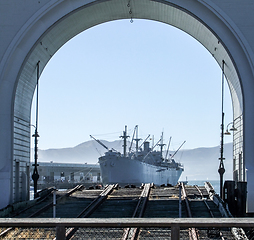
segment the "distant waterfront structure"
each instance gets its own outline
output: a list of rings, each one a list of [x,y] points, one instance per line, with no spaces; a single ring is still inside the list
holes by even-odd
[[[66,188],[70,187],[74,184],[84,184],[86,187],[100,184],[101,182],[100,166],[97,164],[82,164],[60,163],[55,163],[51,162],[39,162],[39,166],[38,169],[39,173],[38,188],[42,188],[51,186],[55,186],[57,188],[62,187]],[[30,168],[30,176],[32,176],[32,168]]]

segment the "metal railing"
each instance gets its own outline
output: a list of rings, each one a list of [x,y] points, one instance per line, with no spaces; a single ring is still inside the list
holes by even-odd
[[[182,229],[195,228],[207,229],[208,228],[230,228],[234,227],[241,228],[254,228],[254,218],[21,218],[0,218],[0,227],[2,232],[6,228],[12,228],[14,232],[17,229],[29,228],[30,234],[33,231],[37,232],[43,229],[51,229],[54,235],[52,239],[56,238],[58,240],[66,239],[66,233],[69,228],[76,227],[80,229],[90,229],[90,233],[94,231],[94,229],[99,229],[101,235],[102,229],[107,235],[114,230],[121,231],[125,228],[130,228],[153,229],[157,229],[157,232],[166,232],[162,229],[167,229],[168,238],[174,240],[180,239],[180,232]],[[84,235],[88,232],[83,232],[82,239],[86,239]],[[36,240],[36,237],[32,238]],[[43,240],[43,237],[39,238]]]

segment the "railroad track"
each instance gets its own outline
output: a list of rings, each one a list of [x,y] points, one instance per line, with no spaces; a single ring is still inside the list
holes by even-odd
[[[143,187],[143,191],[141,188],[136,188],[132,187],[130,192],[130,188],[120,189],[123,191],[113,191],[118,189],[118,185],[109,185],[89,206],[81,212],[81,213],[78,217],[97,217],[102,215],[106,215],[110,217],[109,215],[112,211],[112,207],[116,207],[114,209],[115,217],[121,215],[126,210],[122,208],[124,204],[128,204],[133,203],[126,209],[128,213],[132,211],[132,217],[142,217],[145,210],[146,204],[147,203],[151,187],[154,185],[150,184],[145,184]],[[121,239],[127,240],[128,239],[134,239],[138,236],[139,230],[138,228],[126,228],[128,229],[123,229],[123,233]],[[84,231],[80,232],[78,228],[69,228],[66,234],[66,239],[79,239],[79,236],[82,236],[83,232]],[[121,201],[121,204],[117,206],[117,202],[119,204]]]
[[[181,185],[183,198],[185,202],[187,213],[188,217],[191,218],[192,218],[192,213],[190,207],[189,198],[188,200],[187,193],[185,187],[185,186],[182,182]],[[198,240],[198,234],[196,229],[194,228],[190,228],[189,231],[189,236],[190,240]],[[180,199],[180,196],[179,197]]]
[[[220,198],[216,195],[212,185],[208,182],[205,183],[205,189],[206,187],[208,194],[209,192],[209,198],[215,202],[217,207],[219,208],[222,216],[227,218],[232,217],[231,213],[226,209],[223,206],[222,208],[223,203],[222,203]],[[242,228],[238,228],[232,227],[230,230],[225,232],[219,231],[220,238],[223,240],[225,239],[229,239],[231,238],[227,238],[227,234],[231,236],[232,234],[233,238],[233,239],[242,240],[246,240],[251,239],[253,238],[248,238],[245,232]],[[254,231],[250,231],[250,234],[254,233],[252,232]],[[218,232],[217,230],[217,234],[218,236]],[[228,233],[230,232],[231,234]],[[213,215],[212,217],[214,217]],[[216,235],[216,232],[215,233]]]
[[[113,185],[108,185],[100,194],[97,198],[92,201],[87,207],[78,214],[77,218],[84,218],[88,217],[103,203],[112,192],[112,191],[118,187],[118,184],[111,184]],[[78,228],[71,228],[67,230],[66,236],[66,240],[71,239],[76,232],[77,232]]]
[[[21,210],[9,216],[10,217],[28,218],[37,217],[53,217],[53,209],[54,205],[53,200],[54,190],[52,187],[52,191],[44,197],[37,201],[35,204]],[[67,203],[66,202],[66,198],[70,197],[72,194],[83,189],[83,185],[78,185],[72,189],[68,191],[63,193],[59,192],[56,195],[56,202],[60,207],[61,202]]]
[[[150,191],[152,184],[148,183],[150,184],[145,184],[136,207],[133,213],[132,218],[136,218],[135,217],[139,218],[143,217],[144,213],[149,197]],[[138,238],[139,230],[139,228],[125,228],[124,231],[123,235],[122,240],[126,240],[128,239],[133,240]]]
[[[216,200],[216,194],[214,194],[214,190],[209,187],[187,186],[181,185],[173,187],[168,186],[160,187],[155,187],[151,184],[145,184],[141,187],[130,186],[127,188],[121,188],[116,184],[105,186],[105,189],[86,190],[79,186],[72,190],[64,193],[58,193],[56,208],[57,217],[66,218],[64,217],[81,218],[108,218],[117,217],[115,218],[166,217],[174,218],[183,217],[203,217],[207,218],[212,217],[227,217],[225,212],[220,212],[220,200]],[[237,234],[232,234],[230,230],[206,229],[196,229],[193,228],[181,231],[182,239],[227,239],[248,239],[246,238],[240,238],[239,229],[234,230],[238,233],[238,238],[236,238]],[[108,232],[113,238],[117,233],[117,239],[128,240],[133,239],[145,239],[149,236],[152,240],[152,235],[156,240],[156,234],[164,234],[165,238],[170,235],[170,229],[147,229],[129,228],[127,229],[118,229],[116,233],[112,229]],[[52,217],[52,211],[53,205],[52,196],[50,195],[38,202],[37,209],[33,208],[25,209],[18,214],[17,217],[23,216],[36,217]],[[66,239],[81,239],[84,234],[91,234],[88,229],[70,228],[66,231]],[[2,236],[6,236],[9,232],[3,234]],[[101,233],[106,230],[101,229]]]
[[[51,190],[46,196],[36,202],[36,204],[23,209],[14,214],[11,215],[11,217],[21,217],[29,218],[36,217],[40,217],[51,209],[51,218],[53,215],[53,209],[54,205],[53,200],[54,189]],[[70,190],[66,193],[56,198],[56,203],[59,203],[67,197],[69,197],[69,196],[77,191],[81,190],[83,187],[83,185],[77,185],[77,186]],[[12,231],[15,229],[13,228],[8,228],[6,229],[0,233],[0,239],[4,238],[7,235]]]
[[[162,217],[162,213],[164,217],[179,217],[179,189],[176,187],[170,187],[152,188],[152,184],[145,184],[143,188],[120,189],[115,191],[110,192],[100,204],[96,206],[92,204],[94,206],[92,211],[87,215],[83,215],[83,217],[133,217]],[[197,209],[204,205],[200,214],[195,213],[195,217],[206,217],[217,216],[221,217],[221,214],[212,200],[208,200],[209,194],[205,188],[205,187],[200,188],[196,186],[194,187],[188,187],[188,191],[185,190],[185,186],[182,185],[182,189],[186,192],[183,196],[184,203],[181,212],[181,216],[188,217],[193,217],[192,211],[197,211]],[[142,239],[142,235],[145,232],[150,232],[145,230],[140,232],[140,229],[136,228],[129,228],[125,229],[122,229],[123,233],[119,239],[125,240],[136,239]],[[85,233],[84,232],[80,233],[78,229],[72,229],[72,235],[69,230],[66,236],[66,239],[80,239],[77,237]],[[204,235],[204,232],[194,229],[189,229],[189,239],[200,239],[200,234]],[[169,229],[165,233],[165,237],[170,231]],[[153,233],[159,230],[153,229]],[[210,230],[210,236],[214,233]]]
[[[214,197],[214,190],[212,195],[209,196],[209,192],[203,188],[202,189],[198,186],[194,185],[195,186],[187,188],[181,183],[182,192],[186,207],[187,211],[188,217],[199,217],[194,215],[197,213],[203,212],[203,215],[209,214],[210,215],[205,217],[212,217],[210,218],[219,217],[229,217],[227,211],[223,208],[219,208],[219,206],[215,204],[216,200],[214,203],[212,196]],[[190,228],[188,231],[190,240],[207,239],[213,239],[230,240],[243,239],[247,240],[248,239],[243,230],[239,228],[223,229],[224,230],[214,228],[212,229],[204,229],[206,230],[200,229]],[[196,211],[198,207],[199,211]]]

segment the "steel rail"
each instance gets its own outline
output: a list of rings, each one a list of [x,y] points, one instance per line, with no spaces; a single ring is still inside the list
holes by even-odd
[[[77,186],[70,190],[65,194],[64,195],[57,198],[56,201],[58,202],[63,199],[63,198],[68,197],[75,192],[81,189],[82,187],[83,189],[83,185],[77,185]],[[37,211],[28,216],[28,218],[34,217],[37,216],[46,210],[47,210],[53,206],[53,202],[51,202],[49,203]]]
[[[231,232],[235,239],[240,240],[248,240],[248,239],[247,235],[246,235],[244,230],[240,227],[232,227],[231,230]],[[207,191],[209,195],[209,197],[217,206],[218,204],[218,203],[216,204],[215,199],[215,195],[216,195],[214,190],[212,186],[209,182],[206,182],[205,185]],[[222,208],[219,208],[222,215],[222,211],[225,213],[226,212],[228,213],[226,214],[224,214],[226,218],[229,218],[233,216],[231,214],[228,209],[227,211],[225,210],[223,211]],[[223,235],[220,231],[220,235],[222,239],[223,240],[224,240]],[[222,204],[221,206],[223,206]],[[217,197],[216,198],[217,200]]]
[[[54,189],[55,188],[49,188],[48,187],[49,191],[45,196],[40,198],[36,201],[34,205],[31,205],[21,210],[16,213],[11,215],[11,217],[15,217],[21,214],[22,213],[23,213],[28,210],[41,203],[44,201],[53,193]]]
[[[183,182],[181,182],[182,190],[182,195],[184,199],[186,205],[187,213],[188,217],[191,218],[192,218],[192,215],[190,207],[188,198],[187,197],[187,193],[185,188],[185,184],[184,186]],[[189,228],[189,236],[190,240],[198,240],[198,238],[197,233],[195,228]]]
[[[200,189],[197,185],[194,185],[195,189],[196,188],[200,195],[202,200],[203,200],[203,201],[209,212],[211,217],[214,218],[214,213],[213,215],[212,211],[203,195],[203,194]],[[219,237],[222,239],[220,240],[225,240],[221,231],[218,231],[219,235]],[[209,233],[209,228],[208,231]]]
[[[86,217],[90,216],[94,211],[108,196],[116,187],[117,189],[118,184],[111,184],[113,185],[108,185],[99,196],[90,203],[77,217],[77,218]]]
[[[132,218],[142,218],[143,214],[144,214],[145,208],[147,204],[152,184],[148,183],[149,184],[145,184],[143,190],[140,195],[139,200],[133,213]],[[123,240],[131,239],[132,240],[136,239],[139,232],[139,228],[125,228],[124,231],[122,239]],[[140,210],[139,215],[138,212],[139,208]]]
[[[118,184],[113,184],[109,185],[101,192],[99,196],[90,203],[77,217],[78,218],[86,218],[90,216],[103,202],[107,199],[108,195],[112,193],[112,191],[118,187]],[[66,235],[66,240],[71,239],[78,229],[78,227],[74,227],[76,228],[71,228],[67,230]]]
[[[197,190],[199,193],[201,197],[201,199],[202,199],[210,214],[213,219],[214,217],[214,213],[213,215],[212,211],[207,202],[203,195],[203,194],[200,190],[200,188],[196,185],[193,186],[197,189]]]
[[[49,203],[44,206],[37,211],[29,215],[28,218],[30,218],[34,217],[38,215],[42,212],[48,209],[52,206],[53,206],[53,202]],[[31,206],[28,207],[14,215],[13,216],[13,217],[17,216],[26,211],[39,204],[45,200],[48,196],[52,194],[53,190],[43,198],[36,203],[35,205]],[[69,196],[73,193],[77,191],[83,187],[83,185],[78,185],[72,189],[62,196],[58,198],[57,197],[57,202],[58,201],[67,196]],[[6,229],[0,233],[0,238],[4,237],[6,235],[11,231],[13,230],[13,227],[11,227]]]
[[[35,203],[35,204],[25,208],[25,209],[22,210],[16,213],[11,215],[11,217],[15,217],[28,210],[44,201],[46,198],[47,200],[47,197],[51,195],[53,191],[53,188],[52,191],[51,191],[42,198]],[[7,234],[12,230],[14,229],[12,228],[8,228],[6,229],[0,233],[0,238],[4,237]]]
[[[35,205],[32,205],[12,215],[11,216],[11,217],[15,217],[28,210],[44,201],[46,199],[47,199],[48,196],[51,195],[53,190],[50,192],[44,197],[37,202],[36,201]],[[6,235],[11,231],[13,230],[12,226],[11,228],[8,228],[1,232],[0,234],[0,238],[4,237]]]

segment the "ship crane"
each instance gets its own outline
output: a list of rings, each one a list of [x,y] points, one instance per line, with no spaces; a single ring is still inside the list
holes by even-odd
[[[138,125],[136,125],[134,129],[134,130],[131,142],[129,149],[129,154],[131,152],[133,141],[136,141],[136,154],[138,151],[138,147],[139,149],[138,144],[138,142],[143,139],[139,138],[138,137]],[[134,138],[135,134],[136,132],[136,138]]]
[[[169,151],[169,149],[172,137],[170,137],[167,150],[166,153],[165,159],[166,161]]]
[[[171,157],[171,160],[181,148],[185,143],[187,141],[184,141],[180,146]]]
[[[91,135],[89,136],[93,139],[106,149],[109,150],[107,146],[105,145],[99,140],[95,138]]]
[[[94,137],[91,135],[89,136],[102,146],[109,151],[109,148],[99,140]],[[111,149],[116,152],[118,152],[113,148]]]
[[[134,129],[134,130],[131,142],[129,149],[129,154],[131,152],[132,146],[134,139],[135,133],[138,126],[137,124]]]

